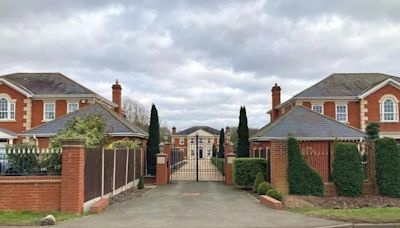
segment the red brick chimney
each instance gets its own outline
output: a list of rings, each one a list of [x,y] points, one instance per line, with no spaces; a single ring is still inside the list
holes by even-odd
[[[172,135],[176,135],[176,128],[175,125],[172,129]]]
[[[279,110],[275,108],[277,106],[281,104],[281,88],[276,82],[275,84],[272,88],[271,93],[272,91],[272,101],[271,118],[271,123],[279,117]]]
[[[122,105],[122,98],[121,93],[122,89],[121,85],[120,85],[118,80],[116,80],[115,84],[112,85],[112,101],[119,106],[114,110],[117,112],[122,115],[125,115],[123,114]]]

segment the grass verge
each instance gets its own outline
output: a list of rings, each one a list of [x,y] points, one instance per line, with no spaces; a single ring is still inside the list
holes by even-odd
[[[306,215],[311,216],[330,219],[357,223],[361,222],[372,223],[395,223],[400,222],[400,208],[372,208],[350,209],[332,209],[310,208],[304,208],[302,209],[290,209],[290,211],[301,213]]]
[[[35,225],[39,224],[40,220],[47,215],[52,214],[56,219],[57,223],[63,221],[81,217],[84,215],[78,214],[65,213],[57,212],[31,212],[27,211],[19,212],[10,211],[6,211],[4,212],[0,212],[0,225]]]

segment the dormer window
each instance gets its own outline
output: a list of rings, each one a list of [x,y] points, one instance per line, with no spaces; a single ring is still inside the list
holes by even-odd
[[[381,104],[381,122],[397,122],[398,120],[398,106],[394,99],[390,98],[386,98]]]
[[[0,97],[0,120],[15,120],[15,103],[10,102],[7,98],[3,97]]]
[[[55,103],[44,103],[44,119],[45,121],[49,121],[55,119]]]

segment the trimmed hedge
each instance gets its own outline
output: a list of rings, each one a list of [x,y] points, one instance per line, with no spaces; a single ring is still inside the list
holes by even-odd
[[[289,194],[307,195],[322,196],[324,191],[324,185],[322,177],[315,171],[308,166],[306,162],[301,155],[298,141],[293,137],[288,137],[288,168],[289,190]]]
[[[270,183],[266,182],[263,182],[259,184],[258,189],[257,191],[258,195],[266,195],[269,190],[273,189],[273,187]]]
[[[278,190],[274,189],[270,189],[267,193],[266,195],[271,197],[277,200],[282,201],[283,197],[281,193]]]
[[[212,157],[211,160],[212,164],[217,167],[217,168],[223,176],[225,176],[224,163],[224,158],[220,158]]]
[[[396,197],[400,197],[400,153],[397,145],[395,139],[389,138],[382,138],[377,140],[376,141],[376,171],[377,183],[379,187],[380,194],[385,196]]]
[[[258,173],[257,173],[254,183],[253,188],[253,192],[257,192],[258,191],[258,187],[262,182],[266,182],[265,181],[264,175],[260,172]]]
[[[337,191],[338,195],[345,196],[350,196],[355,197],[363,195],[364,172],[363,174],[362,158],[359,152],[356,144],[348,143],[335,143],[335,152],[334,156],[332,178],[333,176],[333,181],[337,187]]]
[[[262,158],[236,158],[233,162],[233,176],[234,182],[238,187],[251,189],[253,187],[254,183],[257,173],[262,172],[260,173],[266,174],[267,170],[266,165],[267,167],[267,163],[266,159]]]

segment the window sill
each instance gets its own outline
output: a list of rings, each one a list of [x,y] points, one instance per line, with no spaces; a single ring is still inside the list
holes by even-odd
[[[40,122],[45,123],[55,120],[53,119],[51,119],[49,120],[43,120]]]
[[[385,121],[381,120],[380,123],[399,123],[399,121]]]
[[[10,119],[11,120],[5,119],[1,119],[0,122],[16,122],[16,120]]]

